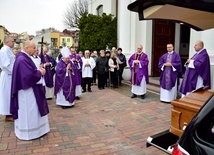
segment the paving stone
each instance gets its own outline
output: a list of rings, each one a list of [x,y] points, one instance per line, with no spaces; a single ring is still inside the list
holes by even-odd
[[[107,88],[103,90],[98,90],[97,86],[92,86],[93,93],[84,93],[76,103],[74,108],[68,109],[63,109],[55,104],[55,99],[48,101],[50,112],[48,116],[51,130],[47,135],[32,141],[21,141],[16,138],[14,132],[14,122],[4,122],[4,116],[0,116],[0,155],[14,154],[59,155],[103,155],[101,154],[110,155],[165,155],[165,153],[153,147],[146,148],[146,141],[147,137],[165,130],[169,128],[170,123],[171,105],[169,104],[164,104],[159,101],[159,95],[150,91],[147,91],[146,98],[143,100],[139,97],[131,99],[131,87],[124,84],[117,89]]]

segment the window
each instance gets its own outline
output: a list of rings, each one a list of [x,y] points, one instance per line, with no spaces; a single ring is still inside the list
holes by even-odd
[[[70,42],[70,38],[67,38],[67,42]]]
[[[103,5],[101,5],[97,7],[97,14],[98,16],[102,16],[103,12]]]

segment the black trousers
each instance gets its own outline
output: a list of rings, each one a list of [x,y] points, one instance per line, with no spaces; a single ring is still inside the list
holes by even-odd
[[[87,78],[82,78],[83,80],[82,84],[82,88],[85,92],[86,90],[86,85],[88,85],[88,90],[87,88],[88,91],[92,89],[91,88],[92,78],[90,77],[85,77]]]
[[[124,68],[125,67],[120,67],[119,70],[119,74],[118,72],[119,76],[119,83],[120,85],[122,80],[123,80],[122,76]]]
[[[96,78],[97,74],[95,68],[93,71],[93,82],[91,83],[96,83]]]
[[[98,74],[98,88],[104,88],[106,83],[106,74]]]
[[[113,87],[117,87],[118,85],[118,71],[113,71],[115,72],[110,72],[111,80],[112,85],[113,83]]]

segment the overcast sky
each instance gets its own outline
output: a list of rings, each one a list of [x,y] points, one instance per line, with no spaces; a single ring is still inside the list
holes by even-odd
[[[36,35],[35,34],[35,32],[44,28],[54,27],[55,28],[61,31],[66,28],[64,25],[63,20],[63,16],[65,11],[69,4],[70,4],[75,0],[0,0],[0,25],[1,25],[5,26],[8,31],[17,33],[28,32],[28,34]]]

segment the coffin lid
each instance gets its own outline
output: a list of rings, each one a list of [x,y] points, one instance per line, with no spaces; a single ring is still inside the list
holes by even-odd
[[[128,5],[128,9],[131,11],[137,12],[139,15],[139,20],[147,20],[158,19],[169,20],[190,26],[192,28],[198,31],[214,28],[214,0],[138,0]]]

